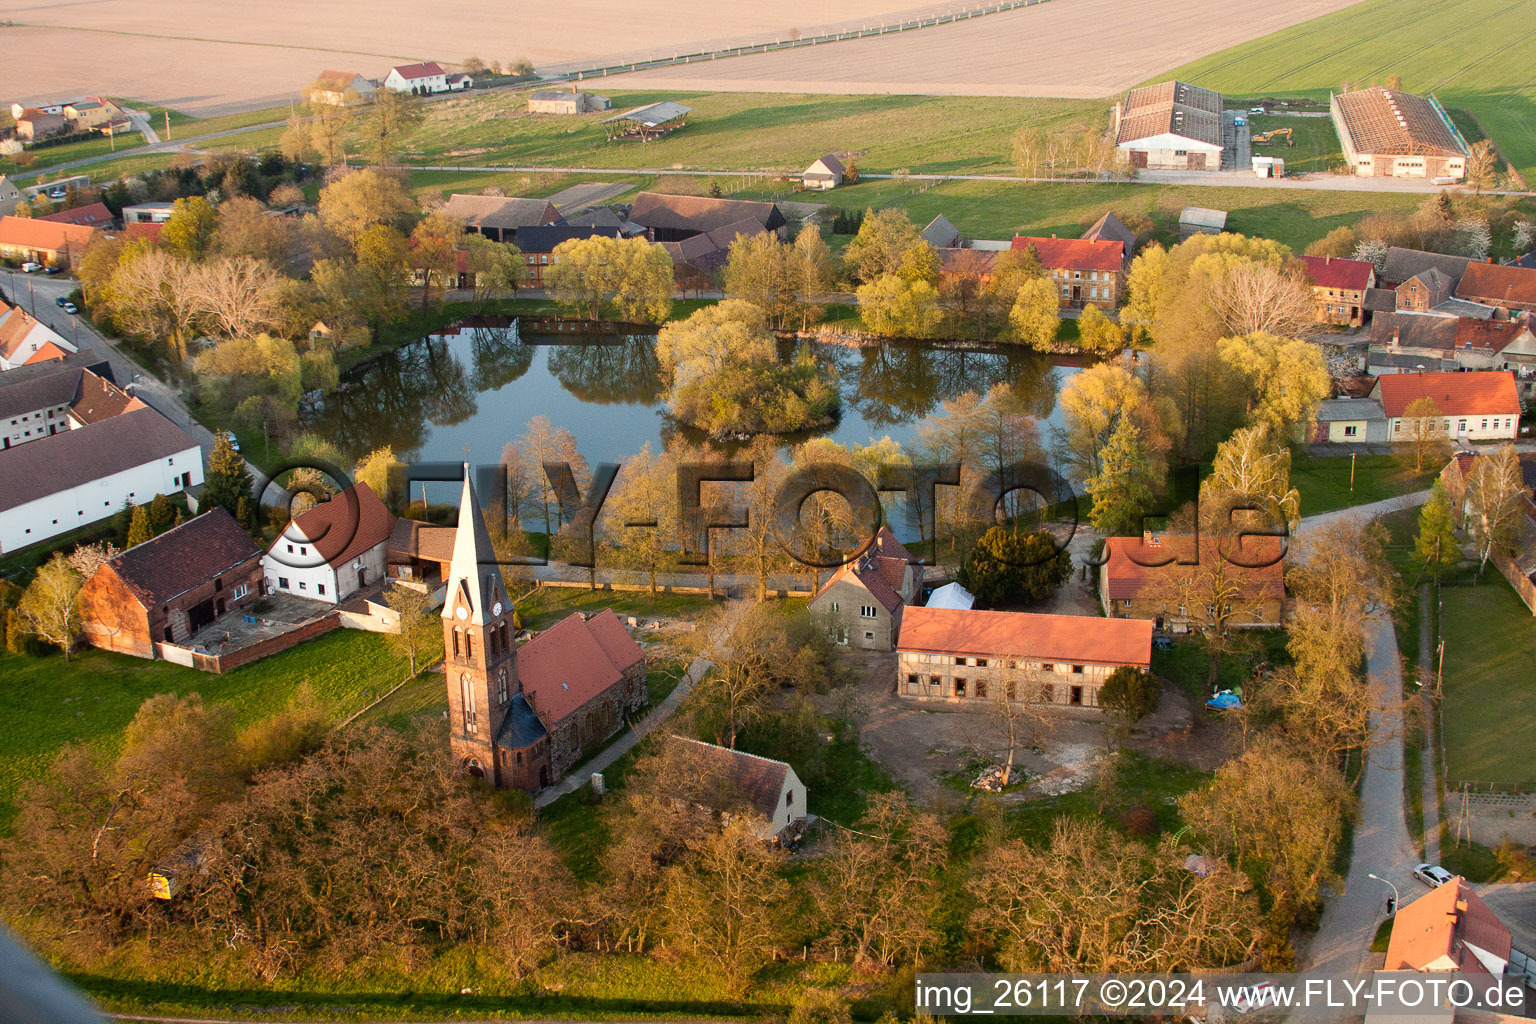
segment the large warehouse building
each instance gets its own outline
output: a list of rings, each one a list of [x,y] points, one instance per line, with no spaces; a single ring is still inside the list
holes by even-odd
[[[1460,180],[1465,177],[1468,152],[1466,143],[1437,99],[1376,87],[1330,96],[1330,111],[1345,157],[1358,176],[1382,176]]]
[[[1136,169],[1220,170],[1223,145],[1222,115],[1223,103],[1220,93],[1176,81],[1171,81],[1130,90],[1114,110],[1113,132],[1118,153]]]

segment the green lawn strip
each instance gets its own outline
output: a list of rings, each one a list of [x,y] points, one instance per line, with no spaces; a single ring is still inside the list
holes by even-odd
[[[1174,638],[1174,646],[1169,649],[1154,648],[1152,655],[1152,672],[1164,680],[1202,702],[1208,698],[1209,656],[1205,643],[1198,635],[1188,634]],[[1218,689],[1241,687],[1249,681],[1255,668],[1264,663],[1272,666],[1287,664],[1291,660],[1286,647],[1286,635],[1280,630],[1255,630],[1248,634],[1253,642],[1253,648],[1247,652],[1222,656],[1218,671]]]
[[[1436,95],[1445,107],[1467,109],[1527,178],[1536,170],[1536,83],[1518,62],[1487,58],[1490,39],[1496,54],[1528,51],[1536,35],[1536,9],[1529,0],[1460,0],[1449,24],[1440,0],[1369,0],[1204,57],[1158,76],[1190,81],[1235,97],[1308,97],[1326,104],[1329,91],[1348,81],[1357,87],[1381,83],[1389,73],[1400,74],[1405,91]]]
[[[148,697],[161,693],[199,693],[205,701],[232,706],[238,727],[252,724],[286,708],[302,683],[339,717],[363,707],[402,677],[402,664],[390,653],[383,637],[353,630],[340,630],[224,675],[214,675],[160,661],[152,662],[92,649],[76,655],[66,664],[61,656],[29,657],[0,653],[0,700],[7,706],[9,724],[0,743],[0,810],[7,814],[19,786],[42,773],[60,749],[71,742],[118,743],[121,731]]]
[[[1348,456],[1313,456],[1293,447],[1290,482],[1301,494],[1301,514],[1306,516],[1369,503],[1430,488],[1440,467],[1427,467],[1423,472],[1415,472],[1410,459],[1406,463],[1396,455],[1360,455],[1353,458],[1353,493],[1350,486],[1352,459]]]
[[[1444,639],[1444,745],[1448,770],[1448,804],[1454,800],[1450,793],[1464,782],[1530,791],[1536,787],[1536,764],[1529,755],[1536,746],[1536,645],[1531,642],[1536,621],[1503,576],[1491,566],[1476,586],[1442,586],[1442,635]]]
[[[1491,849],[1469,840],[1463,840],[1460,845],[1450,842],[1441,843],[1440,864],[1454,874],[1462,875],[1471,883],[1481,883],[1495,881],[1502,872],[1496,853]]]
[[[634,616],[642,621],[663,618],[695,620],[710,611],[716,605],[703,595],[658,593],[654,595],[639,591],[594,590],[568,587],[540,587],[517,606],[519,620],[524,628],[541,630],[546,629],[577,610],[589,615],[611,607],[619,617]]]
[[[197,144],[198,150],[211,151],[230,150],[240,152],[256,151],[274,149],[278,146],[282,135],[286,129],[282,127],[268,128],[242,132],[213,139]]]
[[[119,134],[114,140],[104,135],[100,135],[74,142],[48,147],[26,150],[34,160],[20,171],[24,174],[41,171],[40,179],[48,179],[47,169],[68,162],[118,151],[132,150],[143,145],[143,137],[137,132]]]
[[[76,171],[66,172],[87,174],[94,184],[108,184],[120,178],[141,174],[148,171],[168,168],[187,157],[183,154],[130,152],[111,160],[97,162],[85,166]]]
[[[1282,136],[1266,144],[1254,143],[1251,148],[1252,156],[1271,156],[1283,159],[1288,174],[1330,171],[1344,164],[1343,154],[1331,119],[1324,117],[1307,117],[1281,114],[1259,115],[1247,115],[1251,137],[1276,129],[1290,128],[1292,143],[1288,144]]]
[[[1388,947],[1395,917],[1382,920],[1376,931],[1369,950],[1374,953],[1385,953]]]

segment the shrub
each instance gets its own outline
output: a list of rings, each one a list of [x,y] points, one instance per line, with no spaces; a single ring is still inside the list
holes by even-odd
[[[849,1003],[836,992],[825,989],[807,989],[793,1002],[788,1019],[788,1024],[851,1024],[852,1018]]]

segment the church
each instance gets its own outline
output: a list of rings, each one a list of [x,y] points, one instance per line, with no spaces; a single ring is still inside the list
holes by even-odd
[[[576,612],[520,647],[516,647],[511,604],[467,466],[442,615],[452,751],[467,771],[497,786],[534,792],[560,780],[575,764],[604,745],[623,726],[627,716],[643,709],[647,699],[645,655],[610,608],[588,619]]]

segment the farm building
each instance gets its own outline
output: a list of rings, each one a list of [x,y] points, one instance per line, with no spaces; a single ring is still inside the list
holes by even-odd
[[[98,229],[89,225],[68,224],[31,218],[8,216],[0,219],[0,256],[69,268],[82,256],[86,248],[97,236]]]
[[[648,230],[651,240],[661,242],[678,241],[698,235],[733,228],[739,228],[722,238],[727,247],[737,233],[781,232],[787,223],[776,203],[642,192],[637,195],[628,219]]]
[[[611,109],[611,101],[605,96],[573,90],[568,91],[564,90],[538,90],[530,93],[527,110],[531,113],[540,113],[568,115]]]
[[[463,220],[467,232],[480,234],[496,242],[512,242],[521,228],[559,223],[562,218],[557,208],[546,199],[539,199],[463,194],[453,194],[443,206],[442,213]]]
[[[1424,97],[1379,87],[1330,95],[1330,111],[1345,157],[1358,176],[1381,176],[1459,180],[1465,177],[1468,147],[1444,109],[1433,96]]]
[[[1220,170],[1223,149],[1222,100],[1220,93],[1176,81],[1170,81],[1130,90],[1114,110],[1112,129],[1117,150],[1135,169]]]
[[[1470,263],[1455,290],[1455,296],[1462,300],[1518,312],[1536,311],[1536,270],[1516,266],[1500,265],[1489,263]]]
[[[646,142],[661,138],[686,125],[691,108],[669,101],[664,101],[629,110],[602,121],[607,130],[609,140],[637,139]]]
[[[1015,236],[1012,245],[1013,250],[1033,249],[1043,270],[1058,288],[1060,305],[1067,308],[1081,308],[1092,305],[1105,309],[1115,309],[1124,271],[1124,245],[1121,241],[1047,238],[1028,236]]]
[[[834,154],[826,154],[816,160],[803,171],[801,177],[803,186],[807,189],[824,190],[832,189],[843,182],[846,172],[846,168],[842,161]]]
[[[921,238],[936,249],[948,249],[961,248],[961,237],[957,228],[942,214],[938,214],[924,227],[920,233]]]
[[[692,767],[689,792],[682,796],[691,803],[726,816],[736,809],[748,810],[762,820],[757,833],[758,838],[769,842],[806,817],[806,788],[791,766],[784,762],[681,736],[674,736]]]
[[[1226,211],[1191,206],[1182,208],[1180,219],[1180,241],[1186,240],[1196,234],[1219,234],[1224,231],[1227,215]]]
[[[518,247],[523,254],[528,272],[527,287],[538,289],[544,287],[544,274],[548,267],[559,262],[554,253],[557,247],[567,241],[585,240],[594,237],[623,238],[622,231],[616,228],[583,227],[561,224],[524,227],[518,231],[517,240]]]
[[[1179,573],[1205,572],[1223,574],[1221,588],[1229,596],[1230,617],[1224,625],[1237,628],[1273,628],[1281,625],[1285,606],[1284,547],[1279,538],[1254,535],[1243,536],[1233,545],[1220,538],[1145,533],[1140,537],[1110,537],[1105,540],[1105,561],[1100,567],[1100,598],[1106,617],[1151,620],[1157,628],[1179,633],[1206,628],[1212,609],[1180,604]],[[1183,566],[1172,564],[1175,557]]]
[[[338,106],[347,106],[372,101],[378,89],[373,81],[356,72],[328,70],[322,72],[310,88],[309,95],[310,102]]]
[[[1380,402],[1374,399],[1343,397],[1325,400],[1320,404],[1316,418],[1316,430],[1312,440],[1317,443],[1371,443],[1388,441],[1388,422]]]

